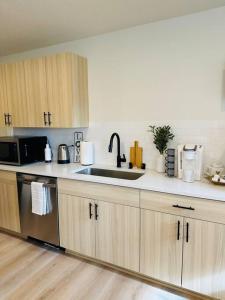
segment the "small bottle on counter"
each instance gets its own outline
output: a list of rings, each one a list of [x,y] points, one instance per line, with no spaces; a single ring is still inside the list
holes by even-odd
[[[50,144],[46,144],[45,153],[45,161],[46,163],[50,163],[52,160],[52,154],[51,149],[49,145]]]

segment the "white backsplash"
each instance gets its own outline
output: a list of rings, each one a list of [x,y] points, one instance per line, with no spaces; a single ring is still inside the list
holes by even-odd
[[[113,153],[108,152],[109,139],[113,132],[118,132],[121,139],[121,153],[125,153],[128,163],[129,161],[129,147],[133,145],[134,140],[138,140],[141,147],[143,147],[143,159],[148,168],[154,168],[157,152],[152,141],[152,136],[148,131],[148,125],[171,125],[175,136],[174,140],[170,143],[169,147],[175,147],[179,144],[186,143],[202,144],[205,148],[204,155],[204,166],[214,161],[222,161],[225,165],[225,141],[224,137],[225,127],[225,121],[169,121],[161,122],[153,121],[151,122],[118,122],[96,123],[90,124],[90,127],[85,129],[25,129],[21,128],[13,130],[15,135],[47,135],[51,144],[55,161],[57,158],[57,148],[59,144],[64,143],[69,145],[73,144],[73,135],[75,131],[83,131],[85,140],[93,141],[95,145],[95,157],[96,163],[111,165],[115,165],[116,161],[116,143],[113,149]]]

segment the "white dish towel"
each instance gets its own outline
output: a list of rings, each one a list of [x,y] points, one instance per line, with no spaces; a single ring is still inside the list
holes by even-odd
[[[32,213],[39,215],[45,215],[50,211],[47,211],[47,200],[48,202],[47,195],[47,189],[45,188],[43,183],[37,182],[32,182],[31,185],[32,206]]]

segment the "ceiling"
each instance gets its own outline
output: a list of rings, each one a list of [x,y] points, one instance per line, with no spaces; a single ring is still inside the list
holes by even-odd
[[[193,13],[218,7],[225,6],[225,0],[109,0],[10,0],[0,0],[0,56],[8,55],[14,53],[43,47],[51,45],[118,30],[134,26],[169,18]]]

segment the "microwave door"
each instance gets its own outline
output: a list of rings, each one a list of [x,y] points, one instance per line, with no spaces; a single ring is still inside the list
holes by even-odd
[[[1,163],[10,164],[19,164],[19,158],[17,148],[18,150],[17,143],[15,142],[0,142],[0,161]]]

